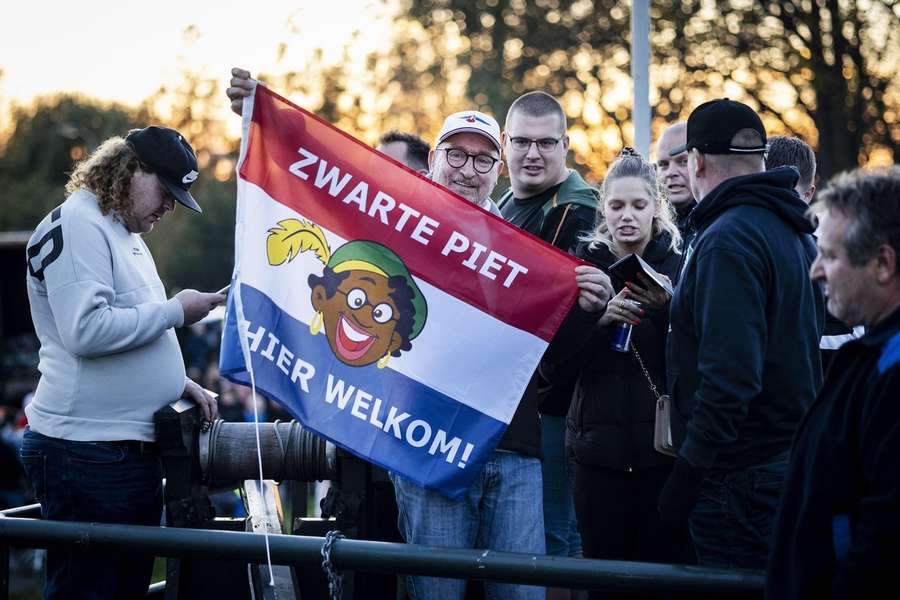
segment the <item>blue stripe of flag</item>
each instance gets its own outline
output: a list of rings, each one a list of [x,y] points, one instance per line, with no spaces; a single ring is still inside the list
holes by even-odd
[[[348,366],[335,358],[323,334],[312,336],[307,326],[283,311],[262,292],[246,284],[241,284],[243,309],[253,335],[265,330],[256,352],[251,353],[257,389],[264,395],[278,402],[305,426],[364,459],[396,472],[454,499],[463,496],[505,429],[505,424],[463,404],[407,376],[387,368]],[[237,333],[235,310],[230,297],[226,316],[220,360],[220,373],[235,383],[250,385]],[[299,359],[312,367],[316,374],[305,380],[308,391],[302,390],[303,376],[291,381]],[[288,360],[286,354],[278,361],[282,346],[294,356]],[[329,390],[342,390],[328,402]],[[473,445],[469,455],[465,455],[467,443]],[[268,358],[264,355],[266,348],[272,348]]]

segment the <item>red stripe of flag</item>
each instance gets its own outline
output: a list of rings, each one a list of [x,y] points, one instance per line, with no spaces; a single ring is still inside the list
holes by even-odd
[[[368,239],[388,246],[399,254],[414,275],[511,325],[549,341],[578,295],[573,272],[579,261],[511,225],[378,152],[260,85],[256,93],[248,149],[240,170],[241,177],[265,190],[273,199],[297,211],[344,239]],[[419,235],[431,241],[424,245],[410,236],[419,219],[411,212],[401,232],[395,229],[403,210],[397,206],[386,214],[388,225],[382,224],[380,213],[364,214],[358,204],[341,201],[362,181],[369,183],[365,209],[369,210],[378,191],[415,211],[439,222],[432,235]],[[495,270],[494,281],[461,264],[472,252],[475,241],[526,268],[529,272],[516,274],[508,288],[501,285],[516,269],[508,263]],[[295,166],[305,158],[298,152],[301,147],[328,163],[324,173],[337,166],[342,177],[351,176],[335,196],[330,195],[328,183],[321,188],[314,184],[321,165]],[[454,231],[471,241],[467,252],[440,254]],[[475,263],[479,270],[489,251],[484,251]],[[290,171],[291,165],[309,177],[305,180]]]

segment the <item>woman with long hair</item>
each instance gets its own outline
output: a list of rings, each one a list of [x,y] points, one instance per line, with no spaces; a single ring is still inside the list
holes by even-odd
[[[670,532],[659,519],[656,508],[657,497],[674,461],[654,450],[653,439],[656,397],[651,390],[651,382],[661,391],[665,385],[665,347],[668,322],[668,293],[643,277],[638,281],[617,282],[621,288],[595,326],[587,331],[567,331],[567,339],[554,341],[559,350],[549,357],[550,367],[578,377],[567,420],[566,444],[572,467],[576,512],[586,557],[671,563],[690,561],[686,532]],[[639,255],[656,271],[674,281],[680,260],[680,235],[674,223],[671,206],[658,187],[655,166],[627,147],[611,166],[602,185],[598,223],[578,247],[575,254],[606,271],[614,262],[633,253]],[[620,327],[632,327],[630,349],[613,348]],[[596,597],[615,597],[606,593]]]

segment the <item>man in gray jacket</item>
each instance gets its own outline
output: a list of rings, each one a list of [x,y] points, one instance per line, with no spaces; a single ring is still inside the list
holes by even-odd
[[[187,289],[168,300],[143,235],[179,203],[199,213],[200,208],[188,190],[198,175],[195,153],[181,135],[171,129],[153,126],[104,141],[93,154],[77,165],[67,185],[68,198],[40,222],[27,247],[27,287],[35,329],[41,344],[39,369],[42,374],[33,400],[25,410],[30,424],[20,453],[45,519],[159,525],[162,505],[162,465],[154,443],[153,412],[182,396],[197,402],[208,420],[218,416],[214,399],[187,377],[173,327],[196,323],[226,297]],[[153,556],[65,547],[48,551],[45,598],[142,598],[150,584]]]

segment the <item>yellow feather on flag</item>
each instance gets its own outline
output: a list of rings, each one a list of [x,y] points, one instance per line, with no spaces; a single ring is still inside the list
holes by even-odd
[[[286,219],[278,222],[276,227],[268,229],[267,246],[267,255],[270,265],[276,266],[292,260],[303,251],[313,251],[323,264],[327,264],[331,253],[328,243],[321,228],[314,223],[300,219]]]

